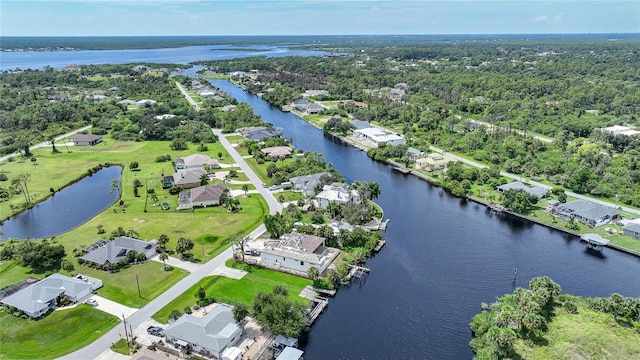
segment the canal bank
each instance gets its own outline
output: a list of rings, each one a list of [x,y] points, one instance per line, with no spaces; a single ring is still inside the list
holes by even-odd
[[[321,127],[314,123],[307,121],[301,113],[293,109],[287,108],[281,111],[293,114],[306,123],[322,131],[325,136],[329,138],[334,142],[338,141],[351,146],[366,153],[370,148],[346,136],[342,136],[332,133],[325,132]],[[410,174],[419,178],[433,185],[441,187],[445,189],[450,190],[437,180],[413,169],[406,168],[402,165],[390,159],[388,159],[382,162],[389,165],[394,169],[406,175]],[[557,226],[553,224],[525,215],[510,211],[503,210],[504,213],[559,231],[578,237],[580,237],[582,234],[563,227]],[[617,245],[610,242],[605,246],[632,256],[640,257],[640,252]],[[490,209],[494,209],[494,205],[472,196],[467,195],[465,198],[486,206]],[[246,88],[238,84],[232,83],[245,91],[247,91]]]
[[[393,219],[393,225],[383,232],[387,242],[384,250],[366,262],[371,272],[362,283],[341,289],[301,343],[307,359],[387,359],[391,358],[436,359],[467,359],[473,356],[468,344],[471,338],[468,324],[483,302],[491,302],[498,296],[512,292],[515,287],[527,287],[530,278],[546,275],[562,286],[563,292],[584,296],[608,296],[615,291],[625,296],[640,296],[640,281],[637,276],[640,266],[638,259],[621,253],[608,251],[599,254],[587,251],[575,236],[518,218],[499,216],[480,204],[450,195],[443,189],[412,176],[405,175],[384,164],[373,161],[365,153],[347,144],[324,136],[321,131],[289,113],[285,113],[226,81],[212,80],[212,84],[242,102],[248,103],[263,120],[283,129],[283,134],[296,148],[319,153],[350,181],[354,179],[379,182],[382,192],[377,202],[385,209],[385,217]],[[518,268],[518,280],[513,282],[513,268]]]

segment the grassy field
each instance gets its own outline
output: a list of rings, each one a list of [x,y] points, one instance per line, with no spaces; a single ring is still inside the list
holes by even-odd
[[[158,312],[152,316],[154,319],[162,323],[167,323],[169,313],[173,310],[183,311],[185,307],[196,305],[196,299],[195,294],[201,286],[205,289],[207,296],[211,296],[223,302],[231,304],[237,304],[241,303],[252,307],[253,300],[256,294],[261,291],[265,292],[269,292],[277,285],[284,285],[289,291],[289,296],[297,301],[305,302],[307,301],[298,295],[304,287],[311,284],[310,280],[270,270],[242,265],[238,265],[229,260],[226,265],[244,269],[249,272],[240,280],[232,279],[220,276],[213,276],[204,278]]]
[[[125,355],[129,355],[130,353],[130,349],[125,339],[123,338],[122,338],[116,342],[111,348],[112,351]]]
[[[612,315],[594,311],[580,306],[578,314],[568,314],[565,310],[560,308],[556,309],[556,315],[548,326],[548,330],[544,337],[545,346],[536,346],[519,341],[516,345],[517,353],[524,359],[640,359],[640,333],[629,328],[625,328],[615,321]]]
[[[136,307],[147,302],[169,286],[184,276],[179,270],[169,273],[160,271],[161,264],[151,262],[143,265],[138,265],[114,274],[107,273],[78,265],[72,254],[73,249],[79,249],[109,235],[114,230],[121,226],[125,231],[132,230],[136,237],[146,240],[153,239],[164,233],[170,237],[168,248],[173,250],[179,237],[191,238],[195,243],[193,254],[198,262],[207,261],[230,245],[224,241],[227,237],[240,231],[250,231],[259,225],[269,209],[265,201],[260,195],[239,196],[241,211],[231,214],[221,207],[210,207],[186,211],[174,210],[177,205],[177,196],[172,196],[162,189],[161,174],[173,174],[173,162],[154,162],[159,155],[169,154],[172,159],[197,152],[194,145],[190,145],[191,150],[173,151],[169,149],[169,142],[119,142],[106,137],[105,142],[92,147],[70,147],[70,154],[63,146],[57,145],[60,153],[52,154],[50,148],[35,151],[37,166],[23,159],[0,163],[0,171],[5,172],[10,178],[22,173],[30,173],[32,181],[28,184],[32,194],[48,195],[50,186],[57,189],[84,175],[89,168],[106,162],[124,164],[122,175],[122,200],[127,204],[124,210],[116,203],[84,224],[66,233],[57,235],[53,242],[66,246],[67,258],[77,268],[73,271],[103,279],[105,286],[101,291],[101,295]],[[30,276],[44,277],[44,272],[33,272],[10,261],[0,263],[0,286],[4,287]],[[145,213],[145,190],[146,186],[155,190],[160,202],[167,201],[172,209],[165,211],[148,199]],[[207,155],[217,158],[217,152],[227,154],[219,143],[208,144]],[[11,210],[9,204],[23,201],[21,196],[14,196],[11,201],[0,203],[0,213],[5,214]],[[137,289],[132,289],[131,285],[135,283],[135,272],[138,274],[145,299],[138,301]],[[139,190],[141,197],[133,196],[133,183],[135,179],[141,180],[143,187]],[[128,166],[133,161],[139,162],[139,171],[131,171]],[[105,234],[98,234],[97,227],[104,226]],[[146,267],[158,267],[152,271]]]
[[[55,311],[44,318],[36,321],[18,318],[6,313],[0,313],[0,358],[7,359],[53,359],[79,349],[91,343],[113,327],[119,322],[117,318],[87,305],[81,305],[75,308]]]

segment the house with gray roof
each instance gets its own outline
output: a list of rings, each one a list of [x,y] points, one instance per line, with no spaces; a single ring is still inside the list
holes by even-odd
[[[315,195],[315,187],[321,183],[321,178],[324,176],[328,176],[331,174],[327,172],[318,173],[290,178],[290,182],[292,183],[293,189],[297,190],[301,190],[305,196],[311,196]]]
[[[623,227],[623,234],[632,238],[640,240],[640,223],[635,223],[631,222],[633,223],[629,223]]]
[[[509,190],[521,190],[532,196],[534,196],[539,199],[545,196],[547,192],[547,189],[540,187],[531,188],[519,181],[515,181],[513,182],[498,186],[496,189],[498,192],[503,193]]]
[[[201,154],[193,154],[180,158],[176,158],[174,162],[174,168],[177,170],[187,169],[204,168],[206,167],[216,169],[220,168],[220,164],[217,160],[213,159],[207,155]]]
[[[219,183],[211,185],[205,186],[200,186],[179,194],[179,199],[178,210],[191,209],[195,207],[200,207],[215,206],[220,204],[220,199],[223,192],[228,189],[227,185],[223,183]]]
[[[202,168],[193,168],[189,169],[182,169],[173,174],[173,185],[179,186],[183,189],[188,189],[200,186],[201,184],[201,179],[202,175],[206,175],[207,171]]]
[[[206,356],[220,359],[222,354],[228,347],[232,347],[241,337],[243,330],[241,326],[235,322],[233,315],[231,306],[224,304],[217,304],[206,316],[200,318],[187,314],[185,314],[170,325],[164,332],[167,343],[171,343],[185,352],[189,351]]]
[[[133,251],[145,254],[147,259],[148,259],[156,254],[157,243],[153,241],[148,242],[124,236],[122,236],[110,241],[101,241],[97,242],[98,246],[80,258],[80,259],[90,262],[101,265],[116,264],[121,260],[126,258],[127,253]]]
[[[71,301],[76,302],[90,295],[95,290],[102,286],[102,281],[95,279],[89,282],[89,278],[82,276],[72,278],[61,274],[53,274],[48,277],[18,291],[11,295],[4,298],[0,301],[4,305],[16,308],[33,318],[39,318],[57,306],[58,302],[64,297]]]
[[[97,144],[102,141],[102,136],[98,135],[88,134],[75,134],[70,137],[70,141],[76,146],[93,146]]]
[[[611,207],[604,206],[583,200],[577,200],[556,206],[552,211],[552,215],[565,220],[574,219],[589,226],[596,227],[606,224],[618,218],[620,214],[619,211]]]
[[[361,120],[355,119],[348,122],[353,125],[356,130],[359,130],[371,127],[371,125],[369,122]]]
[[[320,193],[315,196],[318,202],[318,207],[326,210],[331,203],[343,204],[360,204],[362,200],[358,191],[349,189],[347,183],[333,183],[329,185],[325,185]]]

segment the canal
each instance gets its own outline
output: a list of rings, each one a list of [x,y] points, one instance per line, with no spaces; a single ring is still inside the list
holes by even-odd
[[[121,166],[111,166],[100,170],[63,189],[44,201],[4,222],[0,227],[3,234],[0,238],[5,240],[10,238],[21,239],[39,239],[54,236],[68,231],[84,223],[114,203],[118,198],[118,193],[109,191],[112,179],[121,179]]]
[[[576,237],[519,219],[490,212],[483,206],[449,195],[443,190],[409,175],[404,175],[385,165],[370,160],[364,152],[324,137],[322,132],[289,113],[284,113],[259,98],[224,80],[210,80],[212,84],[242,102],[247,102],[264,120],[284,129],[283,136],[291,140],[296,148],[320,153],[351,181],[359,180],[379,182],[382,193],[377,201],[391,221],[384,235],[388,243],[381,252],[366,263],[371,272],[364,281],[341,289],[303,342],[306,359],[470,359],[473,355],[468,345],[471,335],[468,325],[472,317],[480,311],[480,304],[512,291],[516,286],[527,287],[530,278],[547,275],[559,284],[564,292],[585,296],[608,296],[615,291],[625,296],[640,296],[640,259],[606,248],[602,253],[587,251]],[[517,280],[512,281],[517,268]]]

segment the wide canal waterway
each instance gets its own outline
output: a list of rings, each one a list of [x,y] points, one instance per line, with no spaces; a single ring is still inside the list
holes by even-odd
[[[625,296],[640,296],[640,259],[606,248],[602,253],[587,251],[576,237],[516,218],[496,215],[483,206],[449,195],[443,190],[411,176],[401,174],[390,167],[370,160],[365,153],[350,146],[337,143],[323,136],[322,132],[290,113],[284,113],[257,97],[226,81],[214,79],[211,83],[242,102],[249,103],[264,120],[284,129],[283,136],[290,139],[296,148],[322,153],[327,161],[350,180],[376,181],[380,184],[382,193],[378,201],[391,221],[383,236],[388,240],[386,247],[366,264],[372,270],[364,281],[341,289],[312,329],[304,345],[305,359],[470,359],[473,355],[468,345],[471,335],[468,325],[472,317],[480,311],[480,304],[512,291],[515,286],[527,287],[530,278],[547,275],[559,284],[564,292],[587,296],[608,296],[615,291]],[[517,280],[513,283],[514,271],[517,267]]]
[[[0,225],[0,231],[4,232],[0,239],[16,238],[21,239],[29,238],[36,239],[50,237],[70,230],[84,223],[114,203],[118,198],[118,193],[110,190],[111,180],[121,178],[121,166],[111,166],[100,170],[65,188],[51,197],[29,209],[11,218]]]

